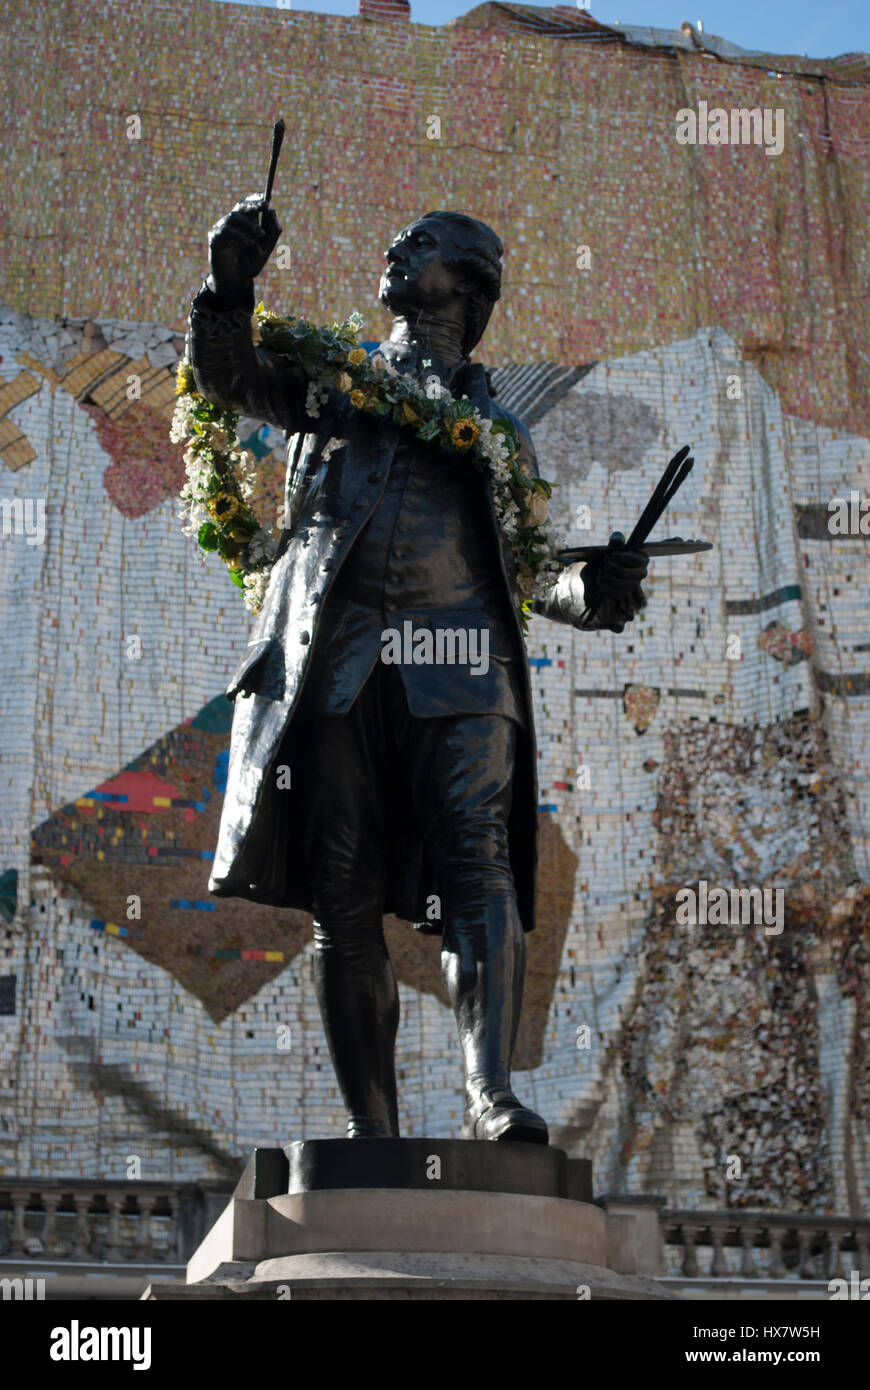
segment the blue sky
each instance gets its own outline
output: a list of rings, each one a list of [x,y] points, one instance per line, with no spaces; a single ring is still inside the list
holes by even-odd
[[[685,18],[695,24],[700,19],[705,30],[743,46],[774,52],[805,53],[819,58],[857,51],[870,51],[870,3],[866,0],[729,0],[727,4],[710,5],[708,0],[591,0],[591,15],[605,23],[615,21],[677,29]],[[413,21],[437,26],[474,8],[473,0],[411,0]],[[292,9],[352,16],[359,11],[356,0],[293,0]],[[243,3],[260,3],[264,0],[239,0]],[[269,7],[276,8],[275,0],[270,0]]]

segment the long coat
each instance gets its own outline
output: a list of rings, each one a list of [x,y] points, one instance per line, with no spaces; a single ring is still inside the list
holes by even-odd
[[[355,410],[345,395],[333,388],[314,419],[306,415],[307,378],[281,356],[253,346],[249,316],[241,311],[223,312],[205,287],[192,303],[188,350],[199,391],[218,405],[283,428],[289,439],[285,495],[285,525],[263,604],[226,693],[234,703],[227,784],[209,889],[215,894],[312,911],[303,858],[298,851],[305,809],[291,788],[277,786],[282,742],[291,726],[311,655],[318,641],[324,600],[358,535],[381,500],[401,431],[383,418]],[[534,926],[537,813],[536,759],[529,672],[515,591],[515,569],[510,548],[502,537],[489,489],[489,523],[499,539],[501,578],[508,593],[522,671],[526,726],[518,741],[512,814],[509,825],[510,852],[521,917],[526,931]],[[418,843],[393,844],[385,910],[425,927],[425,884],[432,884]],[[531,437],[521,421],[491,398],[482,366],[468,363],[459,384],[485,417],[510,419],[522,442],[521,460],[538,473]],[[536,609],[557,621],[578,623],[585,601],[578,566],[565,571],[551,600]],[[386,342],[379,350],[393,357],[394,345]]]

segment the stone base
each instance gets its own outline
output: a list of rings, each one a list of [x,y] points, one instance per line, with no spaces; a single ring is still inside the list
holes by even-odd
[[[591,1165],[568,1159],[562,1151],[532,1144],[436,1140],[335,1140],[299,1142],[281,1150],[256,1150],[230,1202],[188,1263],[186,1287],[150,1285],[145,1299],[528,1299],[670,1299],[678,1295],[635,1271],[630,1228],[622,1218],[611,1219],[586,1197],[591,1187]]]
[[[306,1254],[262,1261],[248,1278],[226,1278],[183,1286],[151,1285],[143,1295],[144,1299],[182,1301],[250,1299],[264,1301],[291,1299],[295,1301],[474,1300],[530,1299],[553,1300],[662,1300],[676,1297],[651,1278],[621,1274],[580,1262],[551,1260],[521,1256],[449,1255],[438,1252],[378,1252]]]

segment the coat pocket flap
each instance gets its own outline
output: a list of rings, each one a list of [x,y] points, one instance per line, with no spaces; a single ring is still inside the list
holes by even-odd
[[[227,697],[232,700],[241,692],[257,694],[269,699],[280,700],[284,694],[284,667],[280,644],[273,638],[250,644],[234,672],[226,691]]]

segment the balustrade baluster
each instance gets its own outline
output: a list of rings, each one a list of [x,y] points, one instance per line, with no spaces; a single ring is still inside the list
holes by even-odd
[[[10,1235],[10,1252],[13,1257],[24,1255],[25,1227],[25,1214],[29,1193],[15,1190],[12,1194],[13,1218]]]
[[[156,1194],[146,1194],[137,1194],[139,1213],[139,1233],[137,1243],[137,1257],[144,1263],[152,1263],[153,1235],[151,1225],[151,1215],[156,1202]]]
[[[57,1257],[63,1253],[63,1245],[59,1242],[57,1232],[57,1212],[62,1194],[58,1191],[41,1189],[40,1195],[44,1210],[44,1217],[40,1239],[42,1244],[44,1256],[51,1258]]]
[[[846,1277],[842,1262],[841,1243],[845,1234],[841,1229],[835,1228],[827,1232],[827,1247],[822,1259],[823,1276],[829,1279]],[[823,1272],[827,1263],[827,1274]]]
[[[90,1231],[88,1221],[88,1215],[93,1196],[93,1192],[83,1192],[77,1189],[73,1194],[76,1217],[72,1240],[72,1255],[76,1260],[83,1261],[87,1260],[91,1253],[90,1246]]]
[[[741,1246],[741,1276],[745,1278],[754,1278],[758,1276],[758,1271],[754,1256],[755,1239],[760,1238],[762,1228],[757,1226],[740,1224],[738,1229]]]
[[[803,1227],[797,1227],[799,1247],[798,1271],[800,1278],[809,1279],[818,1279],[818,1271],[816,1261],[812,1253],[811,1246],[816,1233],[811,1229]]]
[[[786,1230],[778,1226],[770,1226],[769,1233],[771,1254],[770,1258],[769,1273],[772,1278],[780,1279],[786,1277],[786,1268],[783,1257],[783,1246]]]
[[[107,1261],[115,1263],[122,1260],[120,1221],[120,1216],[125,1200],[124,1194],[109,1192],[105,1195],[109,1211],[109,1219],[105,1257]]]
[[[682,1272],[685,1277],[694,1278],[698,1276],[699,1270],[695,1245],[697,1234],[701,1228],[699,1225],[682,1222],[681,1229],[684,1251]]]
[[[711,1221],[710,1225],[712,1245],[713,1246],[710,1270],[711,1276],[716,1278],[723,1277],[728,1273],[727,1261],[724,1255],[723,1242],[728,1229],[728,1223],[716,1221]]]

